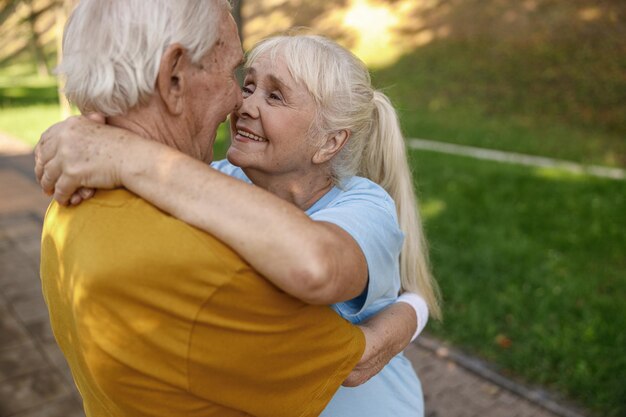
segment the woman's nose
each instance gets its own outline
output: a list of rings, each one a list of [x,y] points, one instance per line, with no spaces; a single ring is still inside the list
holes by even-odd
[[[237,111],[238,115],[242,117],[258,118],[259,114],[259,110],[257,100],[258,94],[253,93],[244,98],[241,105]]]

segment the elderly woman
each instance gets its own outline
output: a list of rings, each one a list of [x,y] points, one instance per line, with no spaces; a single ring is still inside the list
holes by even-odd
[[[418,332],[424,327],[428,312],[439,318],[437,290],[429,271],[426,251],[398,118],[387,97],[372,88],[367,67],[352,54],[332,41],[316,36],[280,36],[263,41],[252,50],[246,64],[242,107],[231,115],[231,142],[227,161],[215,162],[210,168],[171,149],[111,127],[96,125],[83,119],[73,119],[49,129],[46,135],[47,152],[40,151],[38,174],[43,188],[61,201],[76,204],[91,194],[85,188],[71,196],[80,187],[110,188],[122,185],[169,213],[222,239],[279,288],[307,302],[332,304],[337,313],[354,323],[362,322],[392,304],[404,290],[418,312]],[[408,360],[400,353],[392,358],[373,378],[355,388],[341,387],[322,415],[326,416],[415,416],[424,413],[420,383]],[[399,351],[398,346],[388,346],[389,350]],[[358,377],[349,385],[361,383]]]

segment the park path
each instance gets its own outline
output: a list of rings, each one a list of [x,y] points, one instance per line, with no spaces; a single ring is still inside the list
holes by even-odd
[[[550,158],[496,150],[475,147],[422,139],[411,138],[407,140],[408,148],[416,150],[424,150],[467,157],[504,163],[522,165],[540,168],[553,168],[576,174],[585,175],[620,180],[626,179],[626,170],[619,168],[614,168],[592,165],[586,165],[578,163]]]
[[[33,158],[29,148],[0,133],[0,417],[83,417],[80,400],[64,360],[54,341],[49,325],[47,310],[41,295],[38,272],[39,268],[40,233],[43,219],[49,200],[39,189],[33,178]],[[424,387],[427,417],[578,417],[582,415],[556,402],[542,390],[531,389],[503,377],[490,369],[488,365],[445,346],[424,335],[404,351],[417,371]]]

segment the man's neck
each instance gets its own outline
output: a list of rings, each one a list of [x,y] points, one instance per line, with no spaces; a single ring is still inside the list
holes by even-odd
[[[146,139],[151,140],[158,142],[163,143],[163,141],[156,132],[152,132],[151,126],[145,122],[133,120],[133,119],[126,116],[112,116],[107,118],[107,124],[113,126],[118,127],[122,129],[130,131]]]
[[[159,111],[158,106],[147,105],[134,108],[130,110],[124,115],[107,117],[107,124],[127,130],[147,139],[169,146],[197,159],[201,159],[203,155],[197,155],[198,151],[193,146],[193,141],[189,132],[180,125],[180,121],[172,117]]]

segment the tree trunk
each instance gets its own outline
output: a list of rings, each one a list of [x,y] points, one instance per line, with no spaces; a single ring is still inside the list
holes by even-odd
[[[62,44],[64,27],[77,1],[75,0],[65,0],[57,6],[56,15],[56,32],[57,54],[57,62],[60,63],[62,58]],[[67,98],[63,92],[64,84],[64,80],[60,77],[58,77],[58,88],[59,102],[61,110],[61,118],[64,119],[70,116],[72,111],[71,106]]]
[[[2,25],[14,12],[16,8],[19,3],[19,0],[5,0],[0,3],[0,25]]]
[[[234,3],[232,13],[234,18],[237,25],[239,35],[242,45],[243,43],[243,23],[241,11],[242,9],[242,4],[244,0],[235,0]],[[237,69],[236,74],[237,79],[240,85],[244,84],[243,83],[243,70],[241,67]]]
[[[241,41],[243,45],[243,24],[242,17],[241,13],[243,0],[235,0],[234,3],[232,13],[235,20],[237,24],[239,36],[241,40]]]
[[[50,74],[47,61],[43,50],[40,45],[40,38],[39,34],[36,30],[36,23],[38,15],[35,11],[32,4],[32,0],[28,0],[26,3],[29,8],[29,15],[27,19],[31,32],[31,37],[29,41],[32,52],[37,66],[38,74],[41,76],[49,76]]]

